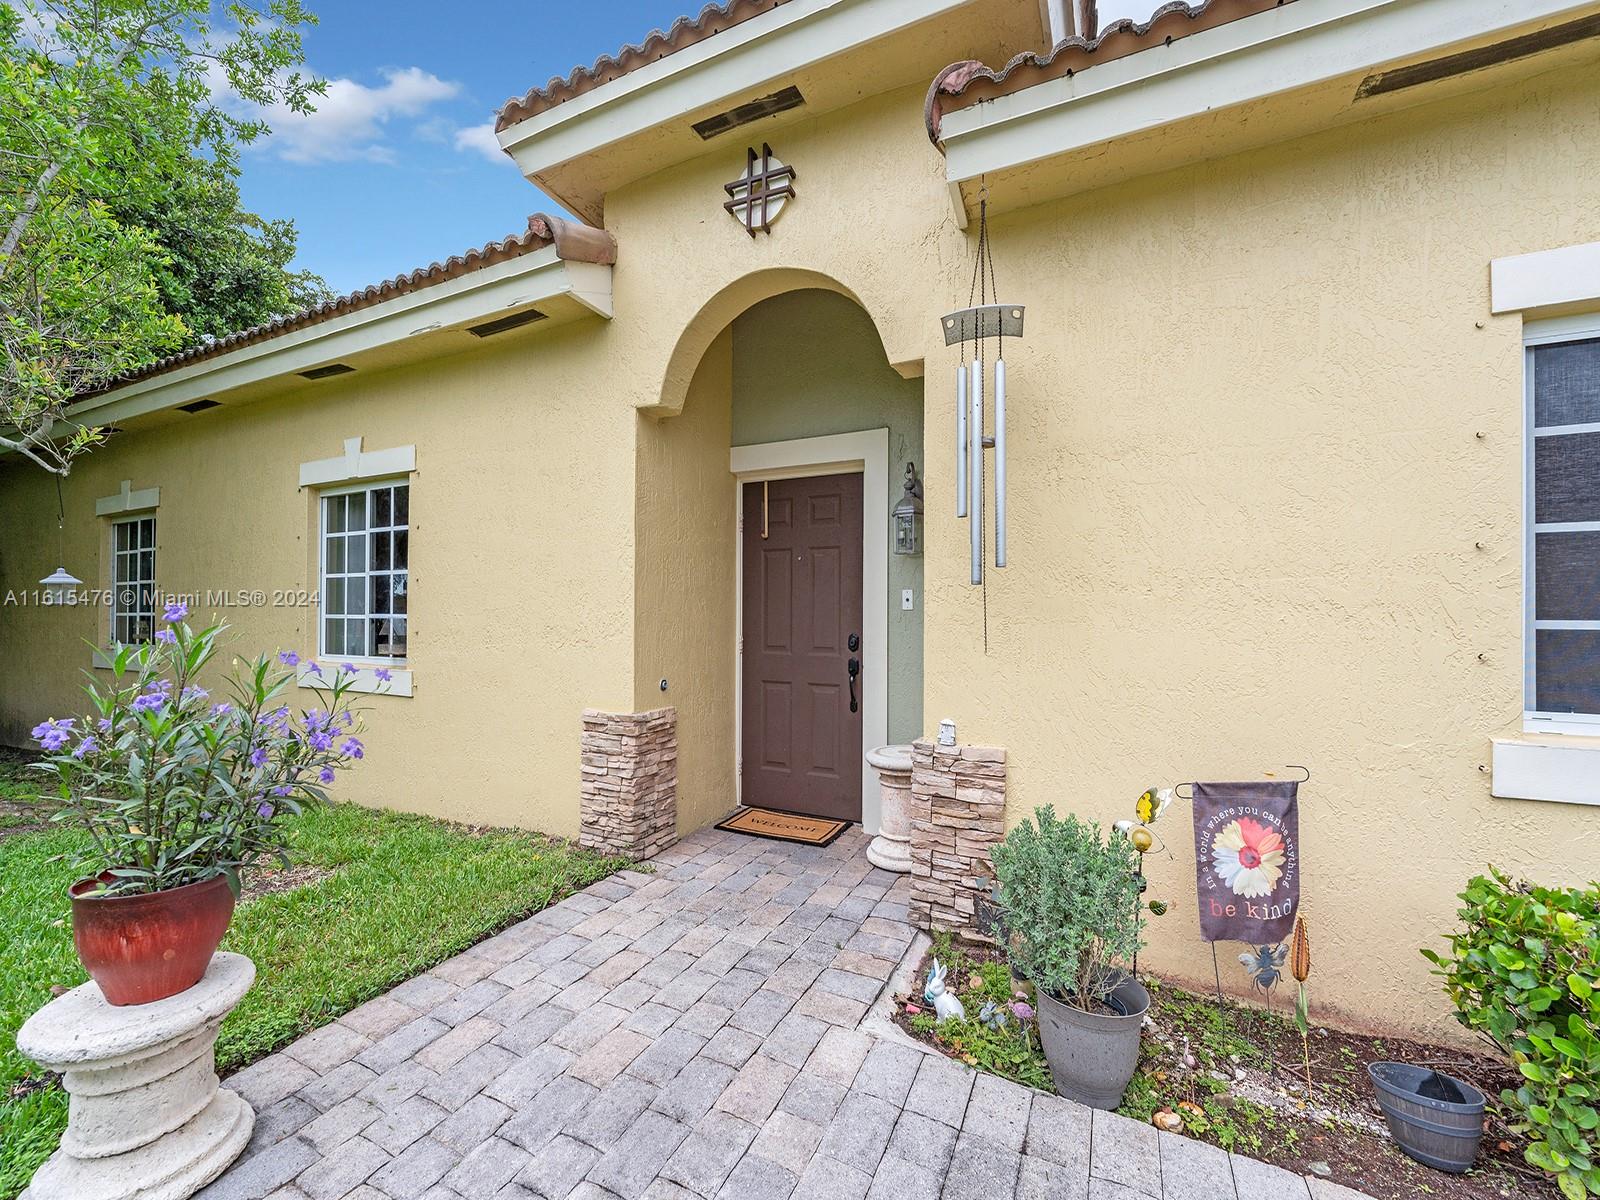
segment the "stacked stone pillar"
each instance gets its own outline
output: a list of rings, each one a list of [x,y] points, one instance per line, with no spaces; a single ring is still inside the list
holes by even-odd
[[[978,897],[987,895],[993,878],[989,849],[1003,838],[1007,755],[1003,747],[943,746],[925,739],[913,745],[911,844],[912,874],[911,921],[924,930],[941,929],[977,936]]]
[[[590,709],[583,713],[580,844],[602,852],[642,859],[651,858],[675,843],[677,835],[677,749],[675,709],[670,707],[637,713],[611,713]]]

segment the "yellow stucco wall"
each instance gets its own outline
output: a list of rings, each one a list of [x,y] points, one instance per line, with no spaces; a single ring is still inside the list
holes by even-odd
[[[525,334],[471,353],[394,371],[347,376],[284,400],[215,409],[154,431],[122,435],[77,464],[67,482],[66,562],[83,578],[96,579],[108,531],[93,506],[129,478],[135,488],[159,486],[157,580],[163,590],[315,588],[308,545],[314,501],[297,487],[300,463],[338,456],[345,438],[363,435],[368,450],[413,443],[411,645],[414,697],[372,697],[368,758],[340,781],[340,796],[467,821],[525,825],[563,834],[577,833],[578,737],[582,707],[627,708],[632,702],[633,412],[598,402],[586,379],[603,322]],[[44,609],[0,607],[0,741],[20,742],[34,720],[82,710],[79,670],[90,664],[82,639],[96,637],[97,614],[89,609]],[[0,592],[28,589],[57,563],[54,485],[32,468],[10,463],[0,473]],[[310,609],[268,606],[226,610],[245,650],[315,647]]]
[[[571,833],[577,822],[577,710],[657,706],[665,698],[682,706],[683,827],[706,820],[731,767],[731,731],[710,716],[731,685],[731,487],[726,478],[727,325],[752,302],[795,287],[833,287],[862,303],[902,375],[926,374],[925,715],[957,719],[962,740],[1008,747],[1012,821],[1046,802],[1110,822],[1146,784],[1310,764],[1302,818],[1306,908],[1317,950],[1314,1002],[1323,1016],[1444,1036],[1452,1027],[1417,950],[1452,923],[1455,890],[1488,861],[1556,883],[1600,875],[1600,829],[1588,809],[1489,798],[1488,737],[1517,730],[1520,716],[1521,321],[1488,315],[1488,262],[1498,256],[1600,239],[1600,78],[1568,70],[997,218],[993,229],[1002,290],[1029,306],[1029,337],[1011,353],[1011,558],[982,595],[966,586],[966,527],[952,519],[951,365],[936,318],[966,300],[973,241],[953,226],[940,160],[923,131],[919,88],[785,128],[773,149],[800,170],[799,196],[768,236],[752,239],[720,209],[745,147],[734,140],[609,196],[606,223],[619,240],[614,323],[586,322],[483,352],[125,438],[87,460],[69,480],[69,566],[94,559],[92,501],[124,479],[162,487],[162,583],[179,586],[286,572],[303,585],[309,501],[294,490],[294,467],[364,433],[370,446],[415,442],[415,699],[382,701],[357,798]],[[58,617],[10,610],[0,618],[0,733],[73,700],[56,664],[85,658]],[[1174,810],[1158,829],[1171,851],[1149,861],[1154,893],[1176,903],[1153,931],[1152,968],[1198,981],[1212,969],[1188,908],[1193,868],[1187,812]],[[55,565],[49,488],[11,467],[0,475],[0,585],[27,584]],[[250,614],[251,635],[273,643],[304,641],[299,615]]]

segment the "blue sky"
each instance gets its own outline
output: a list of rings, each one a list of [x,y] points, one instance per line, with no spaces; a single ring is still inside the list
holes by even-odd
[[[246,206],[269,218],[293,217],[300,231],[299,266],[315,270],[340,294],[522,230],[530,213],[553,206],[495,146],[488,127],[503,100],[664,27],[700,0],[311,0],[321,22],[305,36],[307,66],[330,81],[330,91],[311,118],[269,115],[275,133],[245,151],[241,184]],[[1122,8],[1153,10],[1157,0],[1101,0],[1103,21]]]

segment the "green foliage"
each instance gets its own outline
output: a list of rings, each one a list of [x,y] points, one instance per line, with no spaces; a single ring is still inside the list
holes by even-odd
[[[1141,949],[1143,922],[1137,879],[1138,853],[1126,838],[1103,839],[1099,825],[1080,822],[1072,813],[1059,820],[1048,806],[1014,828],[992,852],[1013,962],[1038,988],[1081,1008],[1093,1008],[1117,985],[1124,964]]]
[[[295,672],[264,655],[234,668],[228,700],[216,704],[197,681],[218,653],[225,624],[196,631],[183,621],[187,606],[172,603],[151,644],[117,647],[109,680],[92,679],[85,688],[94,706],[90,718],[46,721],[32,731],[48,755],[38,766],[55,790],[53,821],[88,832],[92,843],[75,861],[84,878],[110,875],[104,891],[123,894],[156,892],[225,876],[237,895],[240,869],[269,856],[288,864],[285,820],[309,804],[323,803],[335,774],[364,756],[357,718],[349,703],[350,676],[341,668],[326,689],[315,690],[319,706],[295,717],[282,699],[295,683]]]
[[[936,1024],[933,1030],[934,1040],[948,1047],[976,1068],[1045,1091],[1054,1090],[1048,1066],[1038,1045],[1032,1025],[1010,1020],[993,1029],[985,1025],[971,1012],[965,1020],[951,1019]],[[963,1003],[971,1007],[972,1001],[964,998]]]
[[[74,456],[98,441],[99,432],[62,423],[68,401],[181,346],[196,335],[174,303],[184,271],[176,221],[185,213],[214,217],[231,199],[234,236],[223,248],[241,249],[236,198],[214,184],[236,173],[238,147],[266,131],[260,119],[238,115],[273,105],[304,113],[324,85],[299,73],[301,28],[313,20],[297,0],[237,1],[220,7],[202,0],[7,0],[0,7],[0,288],[0,445],[18,451],[45,468],[65,474]],[[282,227],[260,239],[267,259],[282,255]],[[213,182],[209,210],[194,190],[208,175]],[[192,250],[197,265],[216,245]],[[215,306],[199,305],[202,328]]]
[[[483,937],[627,865],[530,834],[511,831],[470,831],[423,818],[333,804],[310,811],[290,822],[291,850],[296,861],[333,872],[306,887],[246,900],[238,909],[223,948],[249,955],[258,967],[257,983],[224,1022],[218,1044],[218,1068],[226,1075],[476,943]],[[66,1094],[15,1051],[13,1037],[24,1019],[51,998],[51,986],[72,987],[86,979],[73,950],[66,893],[74,871],[57,857],[86,847],[87,835],[70,829],[0,837],[0,1200],[12,1200],[56,1145],[67,1116]]]
[[[1569,1200],[1600,1194],[1600,966],[1600,887],[1557,889],[1515,883],[1492,867],[1489,875],[1475,877],[1461,895],[1463,929],[1449,936],[1449,953],[1421,952],[1435,965],[1462,1025],[1485,1035],[1512,1058],[1524,1082],[1501,1096],[1532,1141],[1524,1154],[1529,1163],[1552,1174]]]

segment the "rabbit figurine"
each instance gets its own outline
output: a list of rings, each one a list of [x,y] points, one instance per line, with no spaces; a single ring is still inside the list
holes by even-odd
[[[937,1021],[941,1022],[950,1018],[965,1019],[966,1013],[960,1000],[946,989],[946,968],[935,958],[932,963],[924,993],[924,999],[934,1007]]]

